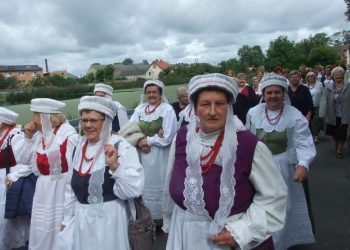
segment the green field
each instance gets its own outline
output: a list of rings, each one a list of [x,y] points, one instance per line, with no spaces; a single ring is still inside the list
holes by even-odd
[[[140,101],[140,95],[143,89],[139,88],[137,89],[131,89],[114,92],[113,96],[113,100],[119,101],[122,104],[128,109],[134,109]],[[23,125],[30,121],[32,115],[29,104],[21,104],[19,105],[15,105],[7,106],[5,107],[19,114],[18,124],[22,124]],[[71,99],[69,100],[63,100],[66,104],[65,113],[68,119],[73,119],[78,117],[77,107],[80,99]],[[176,99],[176,92],[177,88],[185,85],[173,85],[171,86],[167,86],[165,91],[166,95],[170,103]]]

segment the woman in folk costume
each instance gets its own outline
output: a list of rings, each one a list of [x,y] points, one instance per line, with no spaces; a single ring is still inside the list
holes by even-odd
[[[246,130],[243,124],[233,113],[232,105],[236,99],[238,92],[236,81],[222,74],[208,74],[194,77],[189,84],[189,94],[190,104],[194,109],[194,113],[190,117],[189,124],[180,128],[172,145],[163,200],[164,221],[163,228],[164,232],[168,233],[167,249],[192,249],[196,250],[227,249],[273,249],[271,233],[282,228],[284,222],[287,196],[287,189],[282,177],[276,168],[270,151],[253,134]]]
[[[130,249],[128,237],[128,220],[124,200],[140,196],[143,190],[144,178],[143,171],[136,149],[120,136],[111,134],[112,121],[116,112],[116,107],[112,101],[102,97],[94,96],[86,96],[81,98],[78,108],[81,118],[81,126],[84,136],[80,137],[73,156],[73,169],[66,187],[65,198],[65,214],[61,233],[59,234],[57,248],[63,250],[72,249],[76,250],[87,249],[101,250]]]
[[[29,148],[24,148],[22,142],[24,137],[19,128],[16,127],[16,122],[18,118],[18,114],[0,106],[0,249],[10,249],[25,246],[29,238],[29,229],[30,219],[28,215],[19,216],[9,220],[4,218],[5,213],[6,195],[7,189],[11,187],[13,181],[17,181],[18,177],[13,174],[19,169],[30,163],[31,152]],[[7,178],[7,176],[11,176],[13,178]]]
[[[137,146],[140,151],[140,160],[145,172],[145,185],[143,195],[143,199],[146,206],[150,209],[153,219],[162,219],[161,203],[167,164],[169,153],[171,143],[176,132],[177,125],[177,121],[175,113],[171,105],[168,104],[164,94],[164,83],[158,80],[149,80],[144,83],[143,91],[148,101],[137,106],[129,122],[138,124],[145,137],[138,141]],[[163,98],[166,102],[161,102]]]
[[[115,116],[112,122],[112,131],[117,133],[120,129],[122,127],[129,121],[126,109],[122,104],[117,101],[114,101],[115,105],[116,105],[117,109]],[[110,100],[112,100],[113,92],[113,87],[105,84],[100,83],[95,85],[94,91],[94,95],[104,97]]]
[[[34,250],[53,249],[56,242],[57,235],[60,230],[61,222],[63,218],[64,202],[64,192],[68,174],[68,163],[75,144],[76,136],[76,131],[68,122],[62,112],[66,104],[62,102],[47,98],[37,98],[31,100],[31,104],[30,108],[33,113],[32,121],[25,125],[24,130],[26,139],[23,142],[24,148],[30,146],[33,151],[30,168],[17,170],[16,176],[25,176],[32,172],[39,175],[34,196],[30,229],[29,249]]]
[[[314,238],[310,221],[304,192],[302,182],[306,180],[309,167],[315,156],[316,152],[312,136],[310,131],[308,122],[301,112],[289,104],[288,92],[288,81],[285,77],[274,74],[266,74],[261,82],[262,93],[265,103],[261,103],[248,111],[246,127],[251,131],[258,136],[261,141],[265,143],[272,153],[277,166],[283,177],[288,187],[288,200],[285,227],[279,231],[273,234],[273,239],[276,249],[286,249],[294,245],[310,243],[314,242]]]

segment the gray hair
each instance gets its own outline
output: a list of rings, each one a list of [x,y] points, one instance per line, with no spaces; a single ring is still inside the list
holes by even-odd
[[[177,96],[178,98],[183,95],[188,94],[188,91],[186,87],[179,87],[177,90]]]
[[[288,76],[289,78],[294,75],[296,75],[300,76],[300,72],[297,70],[292,70],[289,74]]]
[[[333,68],[331,72],[331,77],[333,77],[335,73],[341,73],[345,74],[345,72],[343,68],[339,66],[334,68]]]

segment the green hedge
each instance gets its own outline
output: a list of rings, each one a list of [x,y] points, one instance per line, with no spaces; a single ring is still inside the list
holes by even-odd
[[[58,87],[47,87],[30,89],[11,93],[6,96],[6,103],[11,105],[29,103],[31,99],[36,98],[50,98],[58,100],[65,100],[69,99],[78,98],[84,95],[92,94],[94,86],[73,86],[64,88]]]

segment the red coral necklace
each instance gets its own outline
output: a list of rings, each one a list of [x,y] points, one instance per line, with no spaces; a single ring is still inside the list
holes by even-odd
[[[155,112],[155,111],[159,106],[161,103],[158,103],[151,111],[149,105],[146,106],[144,112],[145,110],[145,114],[148,115],[149,115]]]
[[[284,107],[284,105],[283,105],[277,116],[273,118],[269,118],[268,113],[267,106],[265,106],[265,114],[268,121],[271,125],[274,125],[278,123],[282,115]]]
[[[82,177],[87,175],[90,174],[92,167],[94,162],[92,162],[90,166],[86,172],[84,174],[82,171],[82,165],[83,161],[89,162],[93,160],[94,158],[95,157],[89,158],[86,157],[86,152],[88,144],[88,143],[87,139],[82,149],[82,155],[80,164],[79,169],[79,176],[83,176]]]
[[[200,165],[202,170],[201,175],[205,174],[212,168],[214,164],[223,142],[224,136],[224,131],[222,131],[219,135],[210,151],[206,154],[204,155],[200,155]]]

